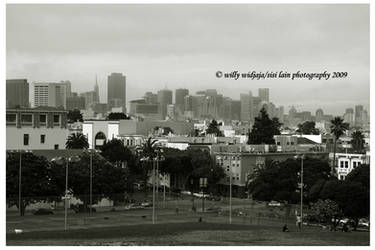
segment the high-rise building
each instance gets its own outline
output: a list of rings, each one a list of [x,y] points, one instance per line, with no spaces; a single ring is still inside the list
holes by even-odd
[[[29,107],[29,84],[26,79],[10,79],[6,80],[6,107],[8,108],[23,107]]]
[[[99,88],[98,84],[97,77],[96,78],[94,89],[95,94],[96,98],[95,102],[96,101],[98,103],[100,103],[100,97]]]
[[[347,123],[351,126],[355,125],[354,124],[354,112],[353,108],[347,108],[345,111],[344,117],[343,118],[345,123]]]
[[[240,117],[241,121],[245,121],[252,122],[254,118],[254,105],[252,93],[253,92],[249,91],[249,94],[240,94],[241,110],[241,115]]]
[[[71,87],[71,82],[67,80],[65,81],[61,81],[59,82],[66,85],[66,97],[68,97],[72,96]]]
[[[268,104],[269,100],[269,88],[259,88],[258,91],[258,95],[262,103],[263,102],[267,102]]]
[[[158,102],[157,97],[158,99],[158,95],[151,92],[146,92],[144,98],[145,102],[148,104],[157,104]]]
[[[241,116],[241,101],[236,100],[232,100],[231,103],[231,120],[240,120]]]
[[[70,97],[67,97],[66,105],[67,105],[66,109],[69,110],[71,110],[76,109],[81,110],[85,109],[85,98],[82,96],[78,96],[77,93],[73,92]]]
[[[107,94],[107,98],[109,109],[110,111],[112,107],[122,107],[125,113],[126,107],[126,76],[121,73],[110,73],[112,74],[108,76],[108,83],[107,87],[108,89]]]
[[[184,98],[189,95],[189,90],[187,89],[176,89],[175,92],[175,108],[179,110],[182,114],[185,109],[185,103]]]
[[[355,126],[362,126],[363,122],[363,105],[356,105],[355,108]]]
[[[38,107],[42,106],[47,107],[62,107],[66,108],[67,93],[66,88],[66,82],[62,82],[58,83],[32,83],[31,86],[32,107]]]
[[[316,109],[315,117],[315,121],[318,122],[322,121],[324,117],[324,113],[322,109],[318,109],[317,111]]]
[[[164,90],[159,90],[157,95],[157,100],[160,107],[160,109],[163,119],[166,117],[167,111],[167,105],[172,104],[172,97],[173,93],[172,91],[167,89],[162,89]]]

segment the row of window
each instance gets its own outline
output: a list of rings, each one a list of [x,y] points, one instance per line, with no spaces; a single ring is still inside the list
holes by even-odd
[[[340,161],[340,168],[349,168],[349,161]],[[362,163],[359,161],[353,161],[352,164],[353,169],[360,165]]]
[[[23,145],[25,146],[29,146],[30,142],[30,135],[28,134],[23,134]],[[46,136],[45,134],[41,134],[40,137],[40,142],[41,144],[45,144],[46,140]],[[59,149],[59,145],[57,144],[55,144],[54,147],[54,149]]]
[[[33,121],[33,114],[21,114],[20,120],[22,125],[32,125]],[[17,120],[17,114],[6,114],[6,120],[7,124],[16,124]],[[39,114],[39,124],[40,126],[44,126],[47,125],[47,114]],[[54,125],[59,125],[60,123],[60,116],[59,114],[55,114],[54,116],[53,114],[53,121]]]
[[[294,145],[294,142],[286,142],[286,145]],[[279,141],[276,142],[277,145],[281,145],[281,142]]]

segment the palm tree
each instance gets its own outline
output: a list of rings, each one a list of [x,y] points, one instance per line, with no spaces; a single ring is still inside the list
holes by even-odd
[[[333,121],[332,119],[331,122],[331,127],[330,125],[331,134],[333,134],[334,138],[334,149],[333,162],[331,172],[333,176],[335,174],[336,160],[336,150],[337,140],[348,130],[349,126],[349,124],[348,123],[344,123],[342,118],[340,117],[334,117]]]
[[[357,152],[361,152],[364,148],[364,142],[365,144],[364,137],[364,136],[361,131],[357,131],[353,132],[351,136],[352,136],[351,144],[353,149]]]
[[[89,144],[86,136],[85,136],[81,133],[74,133],[70,135],[69,135],[66,142],[66,148],[69,149],[87,149],[89,148]]]
[[[148,139],[144,141],[142,145],[139,149],[140,154],[140,158],[142,158],[145,160],[145,164],[142,166],[141,164],[141,172],[145,186],[145,190],[144,188],[145,194],[147,191],[147,182],[149,175],[149,171],[153,168],[152,163],[153,165],[153,160],[157,155],[157,146],[156,144],[157,140],[153,140],[150,136]]]

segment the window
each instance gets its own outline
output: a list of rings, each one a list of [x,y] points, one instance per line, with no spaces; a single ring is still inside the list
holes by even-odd
[[[40,143],[43,144],[45,143],[45,139],[46,135],[44,134],[43,133],[40,137]]]
[[[344,168],[344,162],[342,161],[340,161],[340,168]]]
[[[289,145],[291,143],[288,142],[285,144]]]
[[[357,162],[353,162],[353,169],[356,168],[357,164]]]
[[[235,177],[232,177],[232,180],[235,180]]]
[[[16,114],[6,114],[6,123],[9,124],[16,124]]]
[[[345,160],[345,168],[348,168],[348,164],[349,165],[347,160],[346,162]]]
[[[239,177],[237,177],[237,180],[239,180]]]
[[[29,134],[24,134],[23,139],[23,144],[24,146],[28,146],[29,144]]]
[[[40,114],[39,117],[39,124],[42,125],[46,125],[47,121],[47,115],[45,114]]]
[[[57,144],[55,144],[54,147],[55,151],[57,149],[59,149],[59,145]]]
[[[21,123],[25,125],[26,124],[27,126],[27,124],[31,125],[32,123],[32,114],[22,114],[21,117]]]
[[[277,145],[281,145],[281,144],[278,140]]]
[[[340,180],[344,180],[344,176],[340,175]]]
[[[294,142],[291,142],[291,145],[294,145]]]
[[[237,167],[239,167],[239,164],[237,164]]]
[[[59,124],[60,122],[60,115],[54,115],[53,118],[54,124]]]

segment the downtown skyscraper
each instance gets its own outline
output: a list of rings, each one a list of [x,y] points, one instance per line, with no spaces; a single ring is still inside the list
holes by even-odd
[[[111,108],[118,107],[122,107],[124,113],[125,111],[126,113],[126,76],[121,73],[110,73],[112,74],[108,76],[107,89],[107,99],[109,110],[111,110]]]

